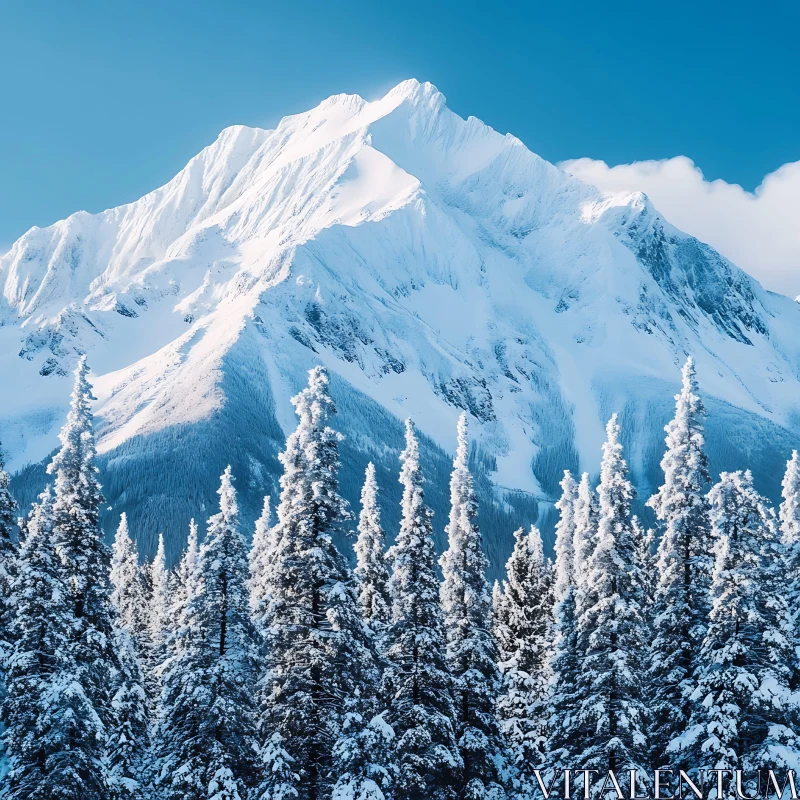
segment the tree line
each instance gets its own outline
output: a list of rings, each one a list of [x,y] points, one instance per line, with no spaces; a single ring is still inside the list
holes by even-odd
[[[388,550],[373,464],[365,470],[353,571],[333,540],[352,516],[338,489],[340,435],[328,425],[335,410],[324,368],[310,370],[308,386],[292,399],[298,422],[280,457],[283,470],[274,524],[269,497],[248,544],[239,524],[234,477],[228,467],[220,478],[219,511],[209,518],[202,539],[193,519],[181,560],[169,571],[162,538],[153,561],[142,566],[124,514],[111,549],[103,541],[88,365],[80,359],[60,448],[47,469],[53,480],[17,527],[7,473],[0,467],[0,643],[3,737],[8,769],[0,794],[3,800],[500,800],[541,796],[540,777],[560,770],[633,771],[640,790],[646,793],[653,768],[668,766],[698,776],[701,769],[778,770],[796,766],[800,667],[800,461],[796,452],[788,462],[778,514],[756,493],[750,472],[723,473],[712,488],[703,439],[704,411],[691,358],[685,365],[674,418],[667,426],[662,486],[648,502],[658,520],[657,531],[646,530],[631,511],[633,498],[616,415],[608,422],[598,485],[564,472],[553,562],[546,557],[538,529],[518,530],[504,580],[489,589],[469,457],[467,416],[459,417],[446,550],[437,562],[415,427],[408,420],[399,478],[403,490],[401,523]]]

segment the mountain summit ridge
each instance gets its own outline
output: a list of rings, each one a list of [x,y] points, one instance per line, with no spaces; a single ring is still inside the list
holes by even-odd
[[[782,448],[794,442],[798,391],[800,308],[787,298],[771,294],[714,250],[668,224],[644,195],[606,195],[530,152],[519,139],[453,113],[436,87],[411,79],[372,103],[354,95],[333,95],[308,112],[284,117],[273,131],[232,125],[170,181],[139,200],[95,215],[79,212],[50,227],[30,229],[0,260],[3,371],[12,378],[1,392],[0,433],[16,470],[47,457],[66,409],[68,391],[62,378],[85,351],[94,369],[100,451],[122,479],[125,459],[137,463],[176,431],[201,430],[217,418],[258,415],[255,396],[267,407],[274,450],[292,423],[288,397],[301,386],[305,370],[318,362],[328,366],[346,406],[360,398],[391,425],[411,414],[424,435],[445,451],[452,450],[456,416],[464,409],[474,417],[476,440],[500,505],[509,490],[549,502],[562,469],[596,469],[606,416],[619,410],[641,487],[650,485],[658,446],[644,418],[667,407],[686,354],[695,355],[702,387],[725,411],[726,428],[767,424]],[[247,478],[254,494],[271,488],[274,478],[265,453],[245,445]],[[396,448],[341,415],[357,459]],[[720,464],[754,448],[755,441],[720,443]],[[154,517],[171,503],[165,496],[150,506]],[[203,483],[189,469],[186,482]]]

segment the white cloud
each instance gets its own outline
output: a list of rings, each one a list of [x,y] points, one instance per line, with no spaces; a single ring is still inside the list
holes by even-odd
[[[612,167],[603,162],[585,158],[563,162],[558,166],[607,192],[644,191],[669,222],[710,245],[761,282],[767,288],[793,297],[800,294],[800,161],[786,164],[766,177],[753,194],[738,185],[719,180],[706,181],[700,169],[688,158],[681,156],[661,161],[646,161]]]

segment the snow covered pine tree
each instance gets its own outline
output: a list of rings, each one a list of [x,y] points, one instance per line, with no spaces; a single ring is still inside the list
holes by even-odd
[[[107,800],[110,783],[107,756],[108,737],[115,722],[113,704],[114,678],[119,669],[114,633],[114,615],[109,582],[110,554],[104,542],[99,523],[99,509],[102,497],[95,464],[96,453],[90,404],[92,399],[86,359],[83,355],[78,363],[67,421],[60,434],[61,448],[47,469],[54,477],[54,495],[52,507],[52,534],[66,593],[65,613],[69,614],[69,638],[59,657],[59,672],[53,683],[49,702],[52,713],[54,746],[49,756],[47,771],[58,782],[51,796],[54,800]]]
[[[684,731],[670,744],[670,751],[685,751],[694,774],[700,769],[739,769],[753,777],[757,769],[785,769],[790,763],[789,754],[797,749],[796,733],[797,709],[789,700],[788,684],[791,676],[791,630],[782,573],[783,559],[774,515],[754,489],[750,472],[723,473],[710,493],[712,531],[717,544],[711,591],[712,605],[708,627],[700,652],[698,668],[693,678],[692,714]],[[732,784],[726,796],[736,797]],[[743,790],[751,793],[754,787],[745,785]]]
[[[62,747],[60,722],[53,718],[50,703],[61,669],[60,657],[68,648],[71,620],[60,562],[52,541],[52,494],[49,486],[33,506],[26,523],[26,535],[18,553],[18,569],[12,584],[15,603],[11,631],[15,643],[7,659],[7,692],[2,711],[10,767],[3,793],[4,800],[47,800],[57,796],[58,786],[65,776],[51,771],[51,756]]]
[[[713,561],[708,500],[705,493],[710,480],[704,447],[703,426],[705,410],[698,394],[694,362],[690,357],[683,368],[681,392],[676,395],[675,418],[665,427],[667,450],[661,462],[665,483],[648,502],[663,525],[657,553],[656,585],[653,609],[654,630],[650,654],[649,681],[652,691],[652,716],[651,756],[655,766],[688,767],[680,758],[680,752],[667,755],[667,748],[671,740],[685,728],[691,711],[689,695],[701,644],[708,622],[711,569]]]
[[[16,548],[14,543],[13,534],[17,505],[10,493],[9,488],[10,478],[6,471],[1,449],[0,451],[0,665],[4,664],[4,657],[9,652],[12,641],[10,628],[12,623],[13,611],[11,607],[11,585],[13,581],[16,557]],[[0,681],[0,702],[4,693],[3,685]]]
[[[251,545],[248,558],[249,564],[249,583],[251,612],[255,618],[259,618],[259,603],[262,598],[268,570],[274,557],[274,549],[273,532],[270,527],[271,513],[270,496],[264,496],[261,515],[256,521]]]
[[[339,776],[353,764],[338,764],[336,743],[341,733],[349,738],[355,731],[341,731],[346,714],[353,712],[351,700],[377,682],[375,661],[362,623],[346,560],[336,547],[332,537],[347,513],[345,503],[338,493],[339,435],[326,424],[336,409],[328,392],[328,375],[319,366],[309,372],[309,386],[292,399],[299,421],[297,429],[289,436],[280,459],[283,466],[273,569],[268,570],[262,588],[254,587],[256,609],[263,609],[255,622],[266,637],[267,670],[259,685],[260,729],[263,756],[262,779],[257,792],[258,798],[296,797],[300,800],[320,800],[330,795]]]
[[[579,642],[585,643],[583,667],[578,680],[579,720],[586,734],[585,748],[575,759],[582,769],[613,770],[637,770],[640,785],[647,785],[647,717],[641,668],[646,651],[645,578],[639,560],[642,550],[635,538],[630,508],[634,490],[627,478],[627,466],[623,458],[618,419],[613,414],[607,426],[598,490],[599,514],[595,548],[589,560],[584,579],[594,594],[591,604],[582,606],[578,624]]]
[[[392,569],[389,586],[392,603],[392,621],[386,636],[388,664],[384,674],[385,691],[390,703],[389,720],[397,737],[397,750],[400,772],[397,795],[404,800],[449,800],[456,797],[462,765],[454,730],[455,711],[452,694],[452,680],[447,666],[445,637],[435,566],[435,554],[431,522],[432,511],[424,503],[423,480],[419,462],[419,448],[413,422],[406,420],[406,446],[401,455],[402,519],[396,542],[389,552]]]
[[[108,737],[108,758],[109,778],[114,797],[124,800],[146,800],[149,796],[146,786],[146,757],[149,745],[149,713],[138,649],[133,637],[125,627],[118,627],[114,633],[114,642],[118,657],[118,670],[114,676],[112,705],[114,713],[114,723]]]
[[[361,496],[362,509],[359,517],[357,541],[355,547],[357,562],[355,573],[358,583],[358,598],[362,617],[365,622],[376,635],[380,635],[390,620],[390,600],[388,594],[388,572],[385,555],[385,534],[381,526],[380,513],[377,497],[378,490],[374,465],[371,461],[367,466]]]
[[[13,537],[17,505],[9,491],[10,477],[6,471],[1,446],[0,449],[0,704],[5,695],[4,663],[10,653],[12,642],[11,630],[13,618],[12,599],[12,585],[16,563],[16,548]],[[4,759],[5,748],[2,739],[0,739],[0,764]]]
[[[119,670],[115,678],[112,703],[114,711],[114,725],[109,734],[109,768],[111,782],[117,797],[138,800],[148,797],[145,788],[145,757],[149,743],[149,713],[141,666],[142,643],[145,639],[146,623],[146,601],[142,576],[135,544],[130,537],[126,515],[122,513],[112,551],[111,571],[112,601],[116,614],[115,645],[119,660]]]
[[[555,637],[553,645],[553,654],[550,664],[553,675],[549,703],[549,730],[551,741],[550,751],[556,765],[562,768],[569,768],[569,762],[562,762],[565,755],[560,745],[564,738],[569,738],[572,726],[571,718],[577,704],[577,680],[582,658],[577,649],[576,612],[576,569],[575,548],[577,524],[576,517],[578,498],[578,485],[569,471],[565,471],[561,484],[562,494],[556,505],[559,515],[559,520],[556,526],[555,549],[554,623]]]
[[[597,590],[589,581],[589,568],[597,541],[599,511],[588,473],[583,473],[577,492],[574,506],[573,563],[575,616],[571,634],[565,627],[565,636],[556,652],[558,660],[551,696],[551,712],[549,720],[550,751],[555,764],[565,769],[575,765],[588,745],[589,730],[587,722],[580,713],[581,687],[583,676],[584,655],[588,650],[591,629],[579,625],[580,618],[598,602]],[[563,649],[568,639],[573,639],[577,660],[574,664]],[[566,537],[568,509],[563,509],[558,532],[563,528]],[[564,617],[558,624],[566,626],[568,622]],[[559,541],[557,557],[563,548]],[[564,578],[557,573],[560,582]]]
[[[112,548],[110,577],[112,588],[112,603],[116,611],[117,624],[127,629],[141,649],[147,640],[147,602],[144,579],[139,564],[139,558],[135,542],[131,539],[126,514],[122,513]]]
[[[495,709],[495,700],[501,681],[497,663],[498,655],[491,628],[491,598],[486,573],[488,562],[482,548],[482,539],[477,522],[477,502],[468,463],[467,416],[462,412],[457,424],[457,449],[450,483],[451,509],[447,528],[448,548],[440,559],[443,577],[440,593],[447,641],[447,659],[454,685],[456,735],[463,765],[459,797],[474,800],[505,798],[503,753],[504,745]]]
[[[162,695],[156,738],[156,749],[160,767],[158,780],[165,800],[245,800],[248,789],[257,781],[254,690],[258,664],[258,650],[255,630],[250,619],[247,587],[248,567],[246,544],[239,529],[237,503],[229,466],[222,475],[220,489],[220,511],[209,519],[205,540],[200,548],[196,592],[187,605],[179,646],[164,670]]]
[[[157,700],[161,690],[161,674],[164,663],[168,657],[167,641],[169,637],[171,625],[170,612],[173,599],[171,593],[170,577],[166,564],[165,546],[163,534],[159,534],[157,550],[152,562],[147,567],[148,577],[147,586],[149,590],[147,600],[147,624],[145,656],[146,676],[148,693],[153,700]]]
[[[509,744],[520,787],[519,791],[524,798],[531,790],[532,769],[544,766],[547,743],[547,698],[551,675],[549,660],[552,644],[552,588],[540,532],[533,526],[527,535],[521,527],[515,533],[515,545],[506,567],[506,576],[496,600],[497,608],[495,631],[500,653],[503,682],[497,705],[503,732]]]
[[[187,543],[179,563],[175,571],[173,598],[171,614],[170,648],[174,648],[176,641],[177,629],[182,625],[189,604],[196,594],[198,578],[199,556],[198,528],[195,520],[191,518]]]
[[[794,657],[792,664],[792,674],[790,685],[793,691],[800,689],[800,460],[796,449],[787,463],[782,485],[782,501],[779,512],[780,530],[786,553],[786,599],[789,607]]]

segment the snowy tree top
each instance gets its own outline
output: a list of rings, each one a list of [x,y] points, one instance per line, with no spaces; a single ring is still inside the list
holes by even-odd
[[[94,436],[88,435],[91,431],[93,420],[91,409],[91,403],[94,399],[88,379],[89,369],[86,356],[82,355],[75,370],[75,375],[70,404],[70,408],[65,425],[61,429],[59,436],[62,446],[46,469],[49,473],[58,475],[59,471],[76,458],[81,459],[88,463],[92,462],[95,452]],[[57,479],[56,494],[58,494],[58,477]]]
[[[299,417],[307,410],[310,414],[312,425],[319,425],[331,415],[336,412],[335,406],[329,392],[329,378],[326,368],[319,365],[309,370],[308,386],[290,399]]]
[[[228,465],[222,474],[220,486],[217,492],[220,497],[220,511],[227,520],[238,515],[238,506],[236,498],[236,493],[233,487],[232,467]]]
[[[560,515],[556,528],[555,552],[556,556],[556,572],[555,591],[556,599],[560,600],[574,584],[574,544],[576,523],[575,518],[575,507],[578,496],[578,485],[569,470],[565,470],[560,485],[563,493],[555,505]]]
[[[405,448],[400,456],[402,466],[399,479],[400,483],[407,487],[424,483],[424,478],[421,471],[419,456],[419,446],[416,431],[416,427],[412,419],[408,418],[405,423]]]
[[[800,544],[800,461],[797,450],[793,450],[792,455],[787,463],[782,483],[782,494],[783,500],[780,506],[779,516],[780,520],[780,528],[784,543],[788,545]]]

